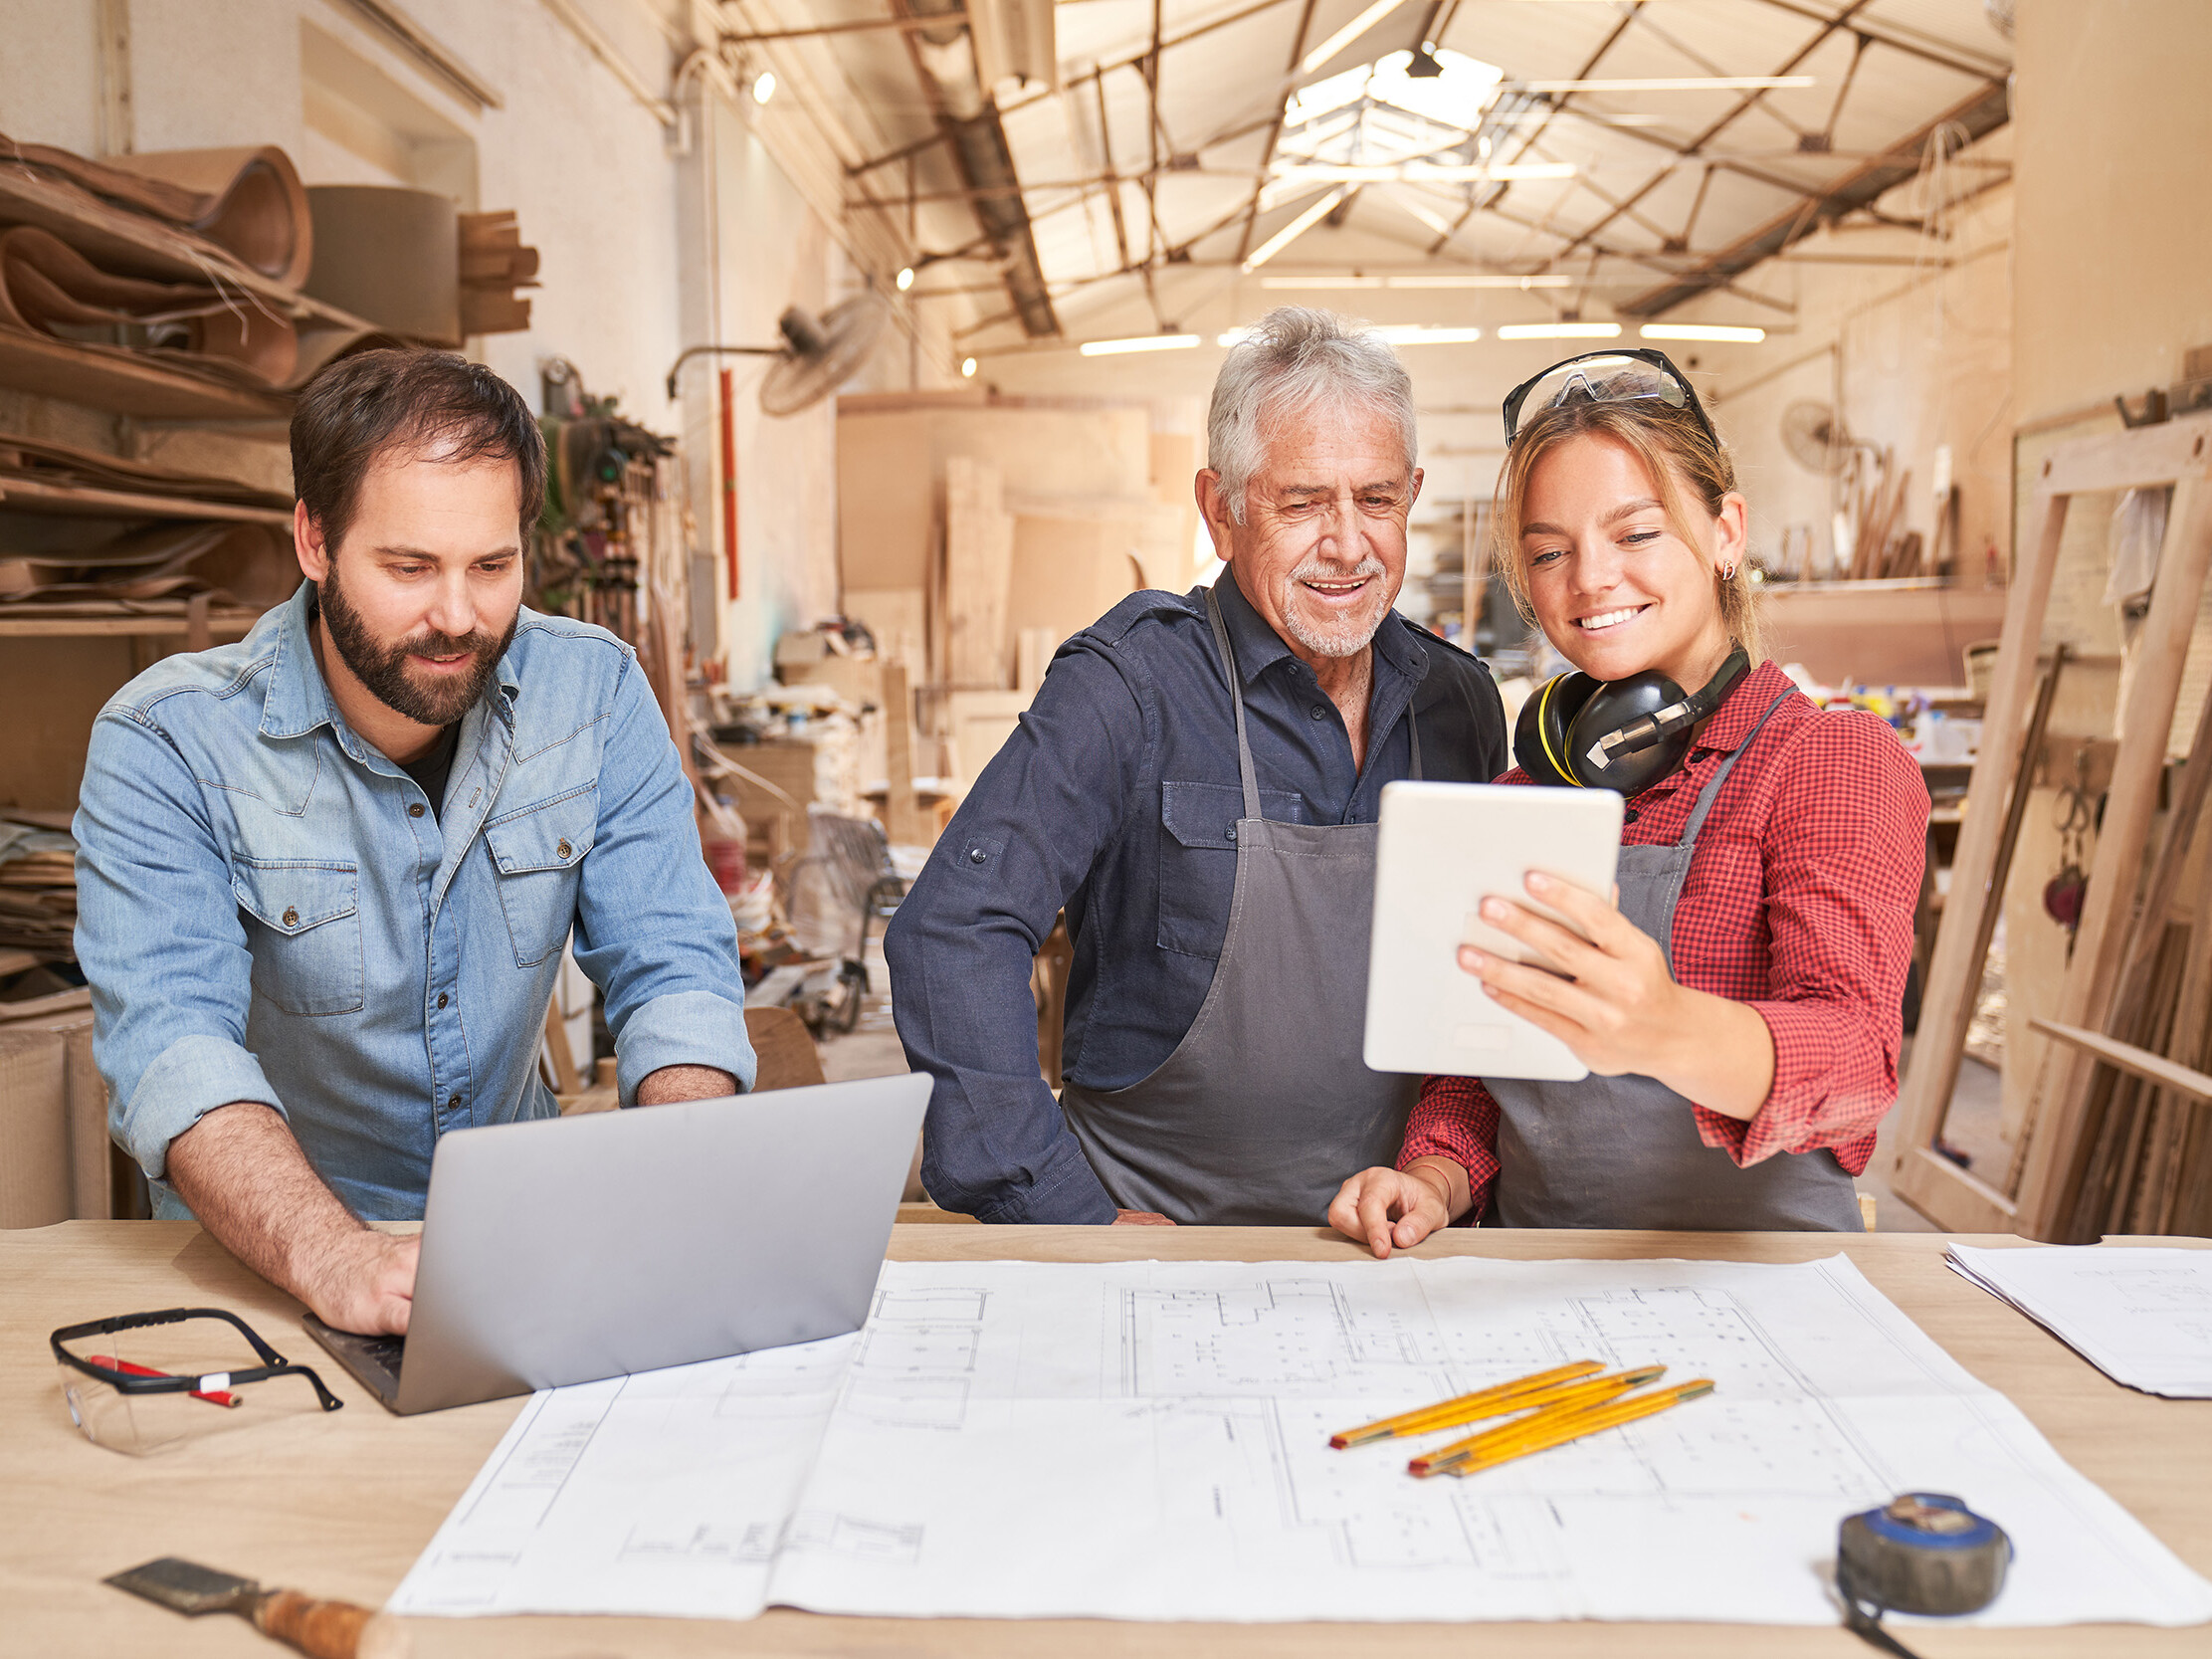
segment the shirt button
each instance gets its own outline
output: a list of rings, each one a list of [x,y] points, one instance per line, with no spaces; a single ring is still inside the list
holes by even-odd
[[[978,865],[985,863],[987,859],[987,852],[979,847],[969,849],[968,857],[971,863]]]
[[[447,1007],[449,998],[447,993],[440,993],[437,998],[436,1005],[439,1009],[443,1009]]]
[[[457,1110],[461,1104],[461,1096],[455,1095],[448,1098],[445,1104],[446,1111]]]
[[[565,838],[557,843],[556,852],[558,857],[565,861],[571,856],[571,845]]]
[[[425,808],[422,802],[409,803],[407,810],[410,817],[419,818],[424,814]]]
[[[298,926],[299,919],[297,909],[288,907],[283,914],[281,920],[283,926],[288,929]]]
[[[1232,842],[1236,841],[1238,837],[1238,832],[1237,825],[1233,823],[1226,828],[1225,835],[1226,839]]]
[[[1315,721],[1319,721],[1325,719],[1325,710],[1320,706],[1316,705],[1309,709],[1309,718]]]

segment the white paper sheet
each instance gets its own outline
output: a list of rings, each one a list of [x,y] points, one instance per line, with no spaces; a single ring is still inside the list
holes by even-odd
[[[1374,1263],[886,1264],[870,1325],[850,1338],[535,1396],[392,1599],[397,1613],[617,1612],[743,1616],[771,1603],[848,1613],[1219,1620],[1632,1619],[1827,1624],[1839,1618],[1827,1580],[1840,1519],[1908,1489],[1957,1492],[2008,1529],[2019,1553],[2004,1594],[1974,1622],[2009,1625],[2104,1621],[2182,1624],[2212,1620],[2212,1588],[2058,1456],[2012,1405],[1952,1361],[1840,1256],[1815,1264],[1429,1261]],[[1576,1358],[1668,1365],[1670,1382],[1710,1375],[1719,1390],[1641,1422],[1467,1479],[1411,1480],[1403,1465],[1427,1440],[1329,1450],[1330,1431]]]
[[[1951,1244],[1946,1255],[1953,1269],[2041,1324],[2116,1381],[2144,1391],[2177,1398],[2212,1398],[2212,1251],[2150,1247],[2046,1246],[1986,1249]]]

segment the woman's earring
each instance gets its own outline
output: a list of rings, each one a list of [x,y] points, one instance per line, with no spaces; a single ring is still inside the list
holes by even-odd
[[[1724,565],[1721,574],[1723,582],[1732,581],[1736,571],[1736,564],[1731,561]]]

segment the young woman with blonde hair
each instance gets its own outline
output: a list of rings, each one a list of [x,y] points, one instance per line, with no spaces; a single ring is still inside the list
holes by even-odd
[[[1593,1075],[1574,1084],[1429,1077],[1393,1168],[1369,1168],[1345,1180],[1327,1216],[1382,1257],[1457,1219],[1524,1227],[1858,1230],[1854,1176],[1868,1163],[1879,1120],[1895,1101],[1901,1010],[1929,805],[1916,765],[1874,716],[1819,712],[1762,653],[1746,555],[1747,512],[1728,457],[1685,376],[1659,351],[1597,352],[1553,366],[1508,397],[1496,522],[1500,563],[1524,612],[1577,671],[1541,687],[1522,712],[1508,782],[1618,788],[1627,797],[1617,893],[1611,901],[1532,873],[1527,894],[1571,919],[1581,937],[1501,895],[1485,899],[1484,918],[1565,969],[1565,978],[1463,946],[1459,964],[1503,1004],[1566,1042]]]

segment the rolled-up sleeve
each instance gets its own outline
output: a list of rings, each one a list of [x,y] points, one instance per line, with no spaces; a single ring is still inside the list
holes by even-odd
[[[1079,637],[1057,656],[1031,708],[967,796],[891,925],[886,941],[896,1023],[911,1064],[935,1080],[924,1133],[923,1182],[936,1202],[990,1223],[1093,1223],[1112,1221],[1116,1210],[1064,1119],[1039,1067],[1032,961],[1062,908],[1122,825],[1147,740],[1143,703],[1119,669]]]
[[[607,1023],[616,1043],[619,1095],[624,1106],[634,1104],[639,1083],[654,1071],[673,1065],[706,1066],[732,1074],[740,1090],[751,1090],[758,1067],[743,1021],[743,986],[732,915],[704,864],[694,816],[694,795],[665,722],[633,658],[618,682],[601,767],[596,841],[581,865],[574,941],[576,962],[604,992]]]
[[[285,1109],[244,1040],[251,999],[251,960],[224,855],[213,837],[201,791],[187,763],[156,726],[136,714],[110,709],[95,722],[74,829],[79,846],[77,952],[94,994],[96,1060],[109,1095],[109,1134],[153,1180],[164,1178],[168,1145],[209,1111],[241,1101]]]
[[[1746,999],[1765,1021],[1774,1042],[1775,1071],[1768,1098],[1748,1122],[1698,1108],[1701,1138],[1744,1166],[1776,1153],[1832,1148],[1848,1172],[1858,1174],[1871,1154],[1876,1127],[1896,1100],[1903,994],[1911,955],[1913,916],[1924,858],[1928,797],[1917,767],[1888,728],[1869,717],[1829,715],[1809,724],[1788,754],[1786,772],[1764,829],[1770,975],[1768,995]]]

